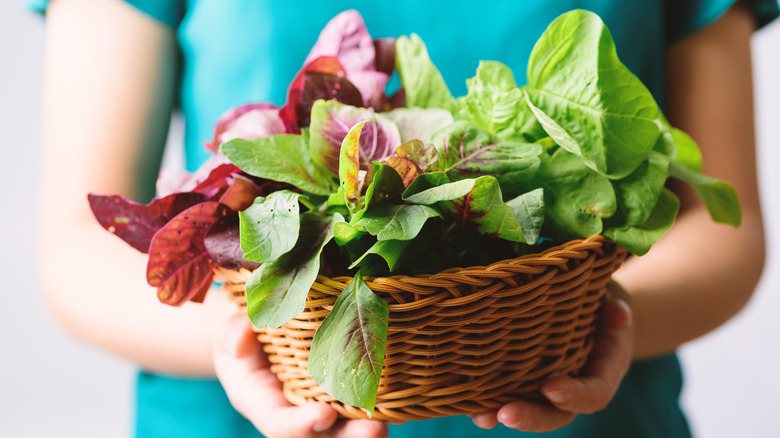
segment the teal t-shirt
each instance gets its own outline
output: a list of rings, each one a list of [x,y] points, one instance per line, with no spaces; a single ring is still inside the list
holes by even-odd
[[[284,103],[286,90],[327,21],[342,10],[355,9],[362,13],[372,37],[393,37],[414,32],[420,35],[455,96],[465,95],[465,80],[474,75],[479,60],[498,60],[512,67],[519,84],[524,81],[526,63],[535,41],[554,18],[570,9],[583,8],[598,13],[613,33],[620,59],[644,82],[663,106],[665,48],[671,43],[717,20],[736,0],[522,0],[450,0],[446,2],[403,0],[380,2],[301,0],[290,2],[264,0],[125,0],[153,18],[176,30],[182,56],[180,107],[185,119],[186,167],[194,171],[209,155],[202,143],[211,139],[216,120],[225,110],[250,102]],[[593,415],[580,415],[569,427],[547,434],[522,434],[501,426],[489,431],[476,428],[468,417],[448,417],[390,427],[390,437],[546,437],[686,437],[691,436],[678,403],[682,380],[678,359],[673,355],[634,364],[608,408]],[[137,383],[136,436],[145,438],[256,437],[262,436],[231,407],[220,384],[214,380],[186,379],[140,372]],[[756,16],[761,26],[779,14],[776,0],[756,1]],[[48,0],[29,0],[32,6],[44,10]]]

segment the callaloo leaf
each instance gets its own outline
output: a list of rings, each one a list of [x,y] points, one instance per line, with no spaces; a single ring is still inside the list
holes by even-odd
[[[693,139],[683,131],[676,128],[670,128],[670,132],[674,142],[676,154],[674,158],[675,162],[695,172],[701,172],[702,162],[702,157],[700,149]]]
[[[668,230],[673,224],[679,210],[680,203],[676,195],[668,189],[663,189],[657,203],[654,207],[650,215],[645,223],[636,227],[604,229],[604,235],[617,243],[636,255],[644,255],[656,241],[660,239]]]
[[[511,69],[502,63],[493,61],[481,61],[477,69],[476,76],[467,80],[468,94],[460,99],[461,109],[458,115],[465,120],[469,120],[482,129],[494,134],[511,126],[517,119],[520,112],[524,110],[524,102],[522,90],[518,89]]]
[[[643,83],[619,61],[611,35],[599,17],[589,11],[575,10],[562,15],[551,24],[534,47],[528,65],[528,84],[526,90],[529,102],[545,114],[573,140],[573,144],[567,141],[559,144],[571,152],[582,157],[589,166],[611,178],[621,178],[631,173],[643,162],[655,143],[660,133],[656,120],[659,116],[658,106]],[[552,138],[560,137],[542,118],[540,121]]]
[[[401,202],[401,196],[405,189],[404,183],[396,170],[388,165],[377,162],[373,162],[370,174],[370,181],[365,194],[363,207],[355,212],[350,222],[354,224],[368,210],[374,206],[384,201]]]
[[[244,259],[240,244],[240,234],[238,213],[234,212],[219,219],[211,226],[204,239],[204,244],[210,258],[218,265],[224,268],[232,270],[238,270],[242,268],[250,270],[256,270],[260,265],[258,263]]]
[[[324,246],[331,240],[335,223],[344,220],[338,213],[332,217],[323,218],[310,214],[303,214],[301,219],[299,236],[294,248],[271,263],[265,263],[247,280],[246,287],[248,316],[255,327],[260,328],[267,326],[274,328],[280,326],[301,313],[305,306],[306,297],[319,271],[321,254]]]
[[[234,211],[241,211],[247,208],[253,203],[255,198],[263,194],[263,187],[259,186],[248,178],[238,175],[233,175],[231,184],[219,199],[219,202],[227,206]]]
[[[347,203],[357,203],[360,195],[359,172],[360,168],[359,163],[359,139],[366,122],[356,123],[349,131],[341,143],[339,165],[339,172],[340,187],[344,192]]]
[[[643,224],[648,218],[654,208],[668,178],[669,160],[660,153],[651,151],[647,160],[643,163],[631,174],[625,178],[612,181],[620,209],[625,217],[625,225],[631,227]]]
[[[389,240],[410,240],[415,238],[425,223],[429,218],[441,216],[434,208],[422,205],[382,203],[367,211],[355,225],[362,227],[380,241]]]
[[[114,234],[142,253],[147,253],[153,236],[162,227],[181,212],[195,205],[209,200],[204,196],[198,193],[177,193],[152,201],[146,206],[117,195],[106,195],[88,194],[88,200],[93,213],[102,227]]]
[[[147,283],[157,288],[158,299],[165,304],[178,306],[191,299],[201,299],[210,286],[213,275],[212,270],[213,263],[209,256],[205,246],[204,239],[211,226],[221,218],[229,214],[230,210],[225,206],[216,202],[204,202],[189,208],[180,213],[154,234],[149,250],[149,258],[147,268]]]
[[[367,233],[361,227],[357,227],[350,224],[346,222],[336,222],[334,229],[334,240],[339,246],[343,246],[357,238]]]
[[[366,409],[370,418],[374,408],[386,349],[389,313],[389,305],[369,289],[358,273],[350,284],[339,296],[331,311],[322,323],[313,338],[307,367],[309,376],[328,393],[339,400],[348,404]]]
[[[382,257],[386,262],[390,272],[394,271],[402,260],[405,252],[413,241],[409,240],[385,240],[378,241],[372,246],[361,256],[348,267],[351,269],[360,266],[366,265],[364,262],[368,256],[373,254]],[[367,264],[369,267],[376,268],[375,264]]]
[[[234,139],[222,145],[220,149],[224,155],[248,174],[262,178],[291,184],[306,192],[324,196],[329,195],[334,187],[330,178],[321,174],[311,161],[306,137],[301,135],[282,134],[252,140]]]
[[[315,102],[325,99],[329,101],[338,102],[348,105],[358,107],[363,105],[363,96],[357,87],[345,77],[326,73],[309,72],[303,75],[303,84],[301,89],[298,119],[300,126],[305,127],[310,125],[312,109]]]
[[[610,217],[616,212],[617,202],[613,187],[609,179],[586,166],[579,157],[559,148],[552,156],[542,155],[542,162],[537,175],[537,185],[544,188],[546,217],[551,226],[567,238],[572,237],[585,237],[601,233],[603,225],[601,219]]]
[[[315,103],[312,109],[310,131],[310,143],[309,147],[312,161],[319,167],[326,169],[336,177],[339,173],[339,162],[341,146],[351,127],[361,122],[369,120],[374,122],[363,130],[359,138],[359,151],[358,162],[360,168],[367,169],[372,161],[377,160],[390,155],[401,142],[401,137],[397,127],[390,119],[369,109],[346,105],[332,100],[326,101],[322,100]]]
[[[472,182],[472,188],[462,196],[437,202],[436,207],[442,214],[462,226],[475,228],[480,234],[495,236],[503,239],[517,242],[536,243],[536,238],[533,238],[532,233],[527,234],[533,239],[526,242],[520,222],[516,216],[516,211],[504,203],[498,181],[493,176],[484,176],[471,180],[463,180],[453,184]],[[529,212],[536,214],[544,214],[537,209],[529,210],[518,209],[517,213],[522,214]],[[530,219],[526,221],[534,221],[539,219]]]
[[[539,188],[526,193],[506,202],[506,205],[513,209],[516,217],[521,226],[524,239],[528,244],[536,243],[540,235],[544,219],[544,196],[543,189]]]
[[[431,140],[433,133],[453,122],[453,116],[449,111],[437,108],[397,108],[383,114],[395,123],[399,130],[402,142],[408,142],[414,140],[419,140],[423,142],[427,142]]]
[[[741,222],[741,209],[737,194],[733,187],[728,183],[693,171],[679,163],[673,162],[670,166],[670,175],[691,185],[698,195],[704,202],[709,212],[712,219],[717,222],[729,224],[738,227]]]
[[[397,147],[393,156],[409,159],[423,172],[427,171],[431,166],[438,162],[438,152],[435,146],[431,143],[427,143],[427,144],[420,140],[411,140]]]
[[[444,172],[433,172],[420,175],[404,192],[402,196],[403,200],[414,204],[427,205],[431,205],[441,201],[445,201],[460,198],[468,194],[474,187],[476,179],[466,179],[459,181],[451,182]]]
[[[457,106],[441,74],[431,61],[424,43],[415,33],[409,37],[401,36],[396,41],[396,65],[405,94],[406,107],[433,108],[444,109],[450,111],[455,111]]]
[[[299,198],[303,195],[285,190],[274,192],[265,198],[257,198],[249,208],[239,213],[240,222],[241,248],[246,259],[260,263],[272,261],[293,248],[298,237],[300,223],[299,218]]]

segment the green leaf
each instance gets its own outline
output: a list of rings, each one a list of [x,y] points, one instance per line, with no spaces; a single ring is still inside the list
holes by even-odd
[[[359,169],[359,143],[360,135],[367,121],[363,121],[356,124],[352,127],[344,138],[341,145],[338,171],[339,175],[340,185],[345,194],[345,198],[348,203],[354,203],[358,202],[360,192]]]
[[[343,246],[363,235],[367,233],[365,231],[357,227],[353,226],[346,222],[336,222],[334,229],[334,239],[338,246]]]
[[[444,172],[433,172],[420,175],[406,190],[402,196],[403,200],[414,204],[425,205],[431,205],[441,201],[445,201],[460,198],[468,194],[474,187],[476,179],[466,179],[459,181],[451,182]]]
[[[364,260],[371,254],[377,255],[383,258],[387,264],[388,268],[391,272],[396,269],[403,258],[405,252],[412,242],[409,240],[385,240],[381,241],[378,241],[373,245],[362,255],[349,266],[349,269],[359,266],[365,266]]]
[[[604,230],[604,235],[617,243],[636,255],[641,256],[648,252],[652,245],[660,239],[672,226],[679,210],[680,202],[676,195],[668,189],[663,189],[657,203],[654,207],[650,215],[645,223],[637,227],[619,228],[612,228]]]
[[[414,33],[410,37],[402,36],[396,40],[396,65],[405,94],[405,107],[434,108],[444,109],[452,112],[456,110],[457,106],[441,74],[431,61],[423,41]]]
[[[268,326],[273,328],[278,327],[297,316],[304,310],[306,297],[319,271],[321,254],[324,247],[333,237],[335,223],[343,221],[343,217],[337,214],[332,217],[321,218],[312,214],[301,214],[300,234],[294,248],[271,263],[266,263],[253,273],[246,283],[247,305],[247,313],[253,325],[258,328]]]
[[[486,131],[494,134],[511,127],[517,122],[518,115],[526,109],[524,104],[523,93],[517,86],[511,69],[503,63],[492,61],[481,61],[477,69],[476,76],[467,80],[468,94],[460,99],[461,109],[458,114],[462,119],[471,121],[477,126]]]
[[[674,159],[675,162],[695,172],[701,172],[702,162],[702,157],[700,149],[694,140],[687,134],[681,130],[676,128],[670,128],[671,135],[673,139],[676,151]]]
[[[344,403],[368,410],[368,417],[372,415],[376,400],[385,354],[387,339],[389,312],[389,305],[369,289],[358,273],[350,284],[339,296],[331,311],[322,323],[313,338],[307,366],[309,376],[329,394]]]
[[[363,207],[355,213],[350,222],[354,224],[372,207],[384,201],[401,202],[401,196],[405,189],[402,179],[396,170],[386,164],[373,162],[371,172],[371,180],[366,190]]]
[[[272,192],[267,198],[257,197],[252,205],[239,213],[240,245],[246,259],[260,263],[271,262],[294,247],[298,236],[300,223],[299,216],[299,199],[302,195],[286,190]]]
[[[625,226],[636,226],[645,222],[651,214],[663,189],[669,174],[669,160],[660,153],[651,151],[647,160],[643,163],[631,174],[625,178],[612,181],[619,205],[625,217]]]
[[[540,235],[544,220],[544,196],[543,189],[539,188],[519,196],[505,203],[514,211],[514,214],[521,226],[524,239],[529,244],[536,243]]]
[[[331,178],[327,177],[313,165],[309,154],[307,138],[303,135],[281,134],[251,140],[239,139],[234,139],[223,144],[220,149],[227,158],[245,172],[256,177],[292,184],[305,192],[325,196],[330,194],[335,188]]]
[[[562,15],[551,24],[536,44],[529,59],[527,95],[530,103],[550,118],[541,117],[540,121],[550,135],[557,140],[567,137],[574,141],[563,141],[562,147],[579,156],[593,169],[611,178],[622,178],[634,171],[646,158],[647,154],[655,144],[660,132],[656,121],[660,112],[656,103],[645,85],[618,60],[613,40],[607,28],[596,14],[582,10],[575,10]],[[552,128],[552,120],[565,135]]]
[[[551,226],[561,233],[561,237],[586,237],[601,233],[603,225],[601,219],[610,217],[616,212],[617,202],[614,190],[609,179],[586,166],[579,157],[559,148],[552,156],[542,155],[543,160],[537,175],[537,186],[544,188],[546,217]]]
[[[728,183],[693,171],[679,163],[673,162],[670,166],[670,175],[691,185],[698,195],[704,202],[709,212],[712,219],[716,222],[729,224],[735,227],[739,227],[741,223],[741,208],[737,194],[733,187]]]
[[[453,185],[471,182],[472,186],[471,190],[459,197],[437,202],[436,206],[442,214],[463,227],[473,227],[481,234],[494,236],[516,242],[537,243],[535,238],[526,242],[520,222],[516,216],[516,211],[503,202],[501,190],[498,181],[493,176],[483,176],[472,180],[464,180],[448,184]],[[544,216],[539,216],[528,221],[540,220]],[[525,214],[524,209],[518,209],[517,213]],[[533,213],[544,213],[536,209],[532,209]],[[528,235],[532,237],[533,233],[529,231]],[[427,192],[435,191],[435,187]]]
[[[356,224],[363,227],[380,241],[389,240],[410,240],[415,238],[425,223],[429,218],[441,216],[435,209],[424,205],[382,203],[366,212]]]

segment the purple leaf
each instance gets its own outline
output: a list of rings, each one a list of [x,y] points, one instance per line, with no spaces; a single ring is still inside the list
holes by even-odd
[[[241,171],[238,167],[231,163],[229,164],[222,164],[212,170],[204,180],[197,183],[190,191],[203,194],[211,199],[221,194],[232,183],[234,175]],[[197,176],[198,172],[194,175]]]
[[[297,119],[301,127],[309,126],[311,118],[312,107],[317,100],[332,100],[358,107],[363,105],[363,99],[360,92],[356,86],[345,78],[334,75],[323,73],[311,72],[304,75],[300,96]]]
[[[375,70],[384,73],[389,76],[392,74],[395,69],[395,38],[380,38],[374,40],[375,58]]]
[[[373,71],[357,71],[348,74],[349,81],[358,89],[363,100],[361,105],[354,106],[365,106],[376,111],[384,111],[390,108],[389,100],[385,92],[385,88],[390,77],[385,73]]]
[[[232,183],[225,193],[220,197],[219,202],[227,206],[234,211],[243,211],[251,205],[256,197],[263,195],[263,191],[262,187],[257,185],[251,180],[245,177],[238,175],[233,175],[233,179]]]
[[[288,89],[287,100],[286,104],[280,109],[279,115],[285,124],[286,133],[299,134],[301,125],[298,119],[302,89],[304,84],[304,78],[307,73],[324,73],[346,78],[346,73],[343,67],[335,56],[320,56],[305,64],[303,68],[299,71]]]
[[[216,202],[205,202],[191,207],[177,215],[155,234],[150,245],[147,269],[147,282],[152,286],[157,287],[157,294],[160,301],[168,305],[179,306],[195,297],[200,297],[210,286],[213,276],[212,268],[213,262],[206,249],[204,239],[211,226],[232,212],[227,206]]]
[[[226,111],[217,121],[212,142],[207,142],[205,147],[215,153],[221,144],[233,138],[240,138],[251,139],[275,134],[284,133],[284,125],[279,117],[277,107],[269,103],[253,103],[240,106]]]
[[[239,220],[237,212],[229,215],[222,217],[212,226],[206,235],[204,243],[208,253],[212,260],[218,265],[226,269],[235,270],[242,268],[253,270],[257,269],[261,264],[244,259],[240,244],[240,239]]]
[[[359,169],[368,170],[372,161],[381,159],[392,154],[396,147],[401,144],[399,130],[394,123],[386,117],[368,109],[345,105],[335,101],[318,101],[312,109],[312,122],[310,126],[310,149],[314,163],[329,170],[334,175],[338,175],[340,150],[342,142],[351,128],[359,122],[370,120],[376,122],[367,124],[361,133],[359,151]]]
[[[275,105],[267,103],[256,103],[241,106],[230,110],[221,116],[216,125],[212,142],[206,144],[207,149],[216,152],[221,144],[235,138],[251,139],[285,133],[285,126],[279,115],[278,109]]]
[[[137,203],[117,195],[103,195],[89,194],[88,199],[94,215],[103,228],[116,235],[133,247],[143,253],[147,253],[154,234],[171,219],[181,212],[197,204],[207,201],[206,197],[197,193],[179,193],[156,199],[145,205]]]
[[[330,56],[337,57],[348,74],[352,71],[375,70],[375,50],[373,41],[360,14],[354,10],[348,10],[332,18],[321,32],[317,41],[304,62],[305,65],[322,56]]]

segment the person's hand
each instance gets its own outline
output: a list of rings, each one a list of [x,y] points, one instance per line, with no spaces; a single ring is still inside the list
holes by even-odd
[[[571,423],[578,414],[589,414],[604,409],[613,398],[623,377],[630,367],[633,350],[634,331],[628,297],[625,291],[615,282],[610,282],[607,289],[607,297],[602,310],[599,329],[596,334],[594,347],[588,360],[578,377],[563,376],[550,379],[544,382],[540,388],[549,403],[541,403],[522,401],[509,403],[497,410],[472,415],[473,422],[479,427],[489,429],[495,427],[499,422],[510,428],[531,432],[544,432],[559,429]]]
[[[214,364],[216,373],[226,392],[232,405],[243,415],[252,422],[259,431],[269,438],[313,438],[317,437],[358,438],[379,438],[387,436],[387,426],[382,422],[367,420],[338,420],[336,411],[325,403],[313,403],[298,407],[292,405],[284,398],[280,382],[270,370],[267,358],[256,338],[245,315],[237,315],[225,323],[215,342],[214,353]]]

